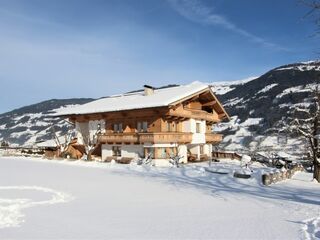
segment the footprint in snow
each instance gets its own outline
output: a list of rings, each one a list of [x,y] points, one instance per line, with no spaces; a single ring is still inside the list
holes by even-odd
[[[2,192],[1,196],[8,195],[15,193],[15,195],[21,195],[21,193],[26,196],[29,196],[36,192],[38,193],[36,194],[43,193],[50,196],[50,198],[46,200],[38,201],[28,198],[0,198],[0,228],[18,227],[24,222],[24,218],[23,209],[39,206],[51,205],[61,203],[68,202],[72,200],[71,196],[62,192],[56,191],[52,189],[36,186],[0,186],[0,192]]]

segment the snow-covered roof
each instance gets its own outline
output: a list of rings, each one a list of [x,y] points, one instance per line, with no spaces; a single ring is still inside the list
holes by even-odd
[[[153,94],[149,95],[145,95],[143,91],[136,92],[132,93],[121,94],[99,99],[95,101],[82,105],[63,109],[57,112],[55,115],[72,115],[108,112],[127,110],[149,108],[157,107],[168,106],[180,100],[192,95],[210,88],[207,84],[204,84],[200,82],[192,82],[191,84],[172,87],[160,89],[155,89]]]

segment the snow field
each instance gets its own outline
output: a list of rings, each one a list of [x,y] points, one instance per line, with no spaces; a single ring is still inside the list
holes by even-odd
[[[5,211],[10,211],[8,205],[28,206],[19,208],[18,214],[12,210],[11,216],[16,215],[15,224],[2,224],[0,231],[0,237],[14,239],[157,239],[303,239],[307,236],[317,236],[317,221],[314,226],[305,219],[314,219],[319,217],[320,206],[320,186],[310,180],[310,174],[304,173],[296,174],[292,180],[287,180],[269,187],[262,187],[260,177],[265,168],[258,164],[253,165],[253,178],[247,180],[232,178],[233,172],[240,168],[238,161],[222,161],[212,165],[211,170],[223,171],[229,174],[214,174],[206,171],[207,163],[187,165],[180,168],[157,167],[76,161],[65,161],[25,158],[0,157],[0,197],[7,200],[0,202],[0,216],[4,216]]]
[[[40,201],[36,201],[32,199],[26,198],[17,198],[13,199],[5,198],[0,198],[0,228],[13,227],[19,227],[24,221],[25,216],[22,211],[27,208],[29,208],[44,205],[42,206],[66,202],[70,201],[72,198],[67,194],[50,189],[42,187],[36,186],[0,186],[0,193],[2,196],[8,194],[8,192],[13,191],[15,192],[15,195],[20,192],[27,192],[34,191],[50,195],[50,199]]]

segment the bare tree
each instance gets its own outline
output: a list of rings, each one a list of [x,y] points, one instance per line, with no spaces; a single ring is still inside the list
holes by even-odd
[[[316,83],[314,88],[312,90],[312,102],[309,107],[304,109],[296,108],[295,111],[297,116],[291,122],[289,129],[293,132],[295,132],[302,136],[306,138],[308,142],[310,151],[309,155],[309,159],[313,162],[313,177],[320,183],[320,148],[319,144],[320,138],[320,94],[319,83]]]
[[[300,1],[310,9],[305,16],[305,17],[313,19],[315,23],[318,28],[316,33],[319,34],[320,32],[320,0],[302,0]]]

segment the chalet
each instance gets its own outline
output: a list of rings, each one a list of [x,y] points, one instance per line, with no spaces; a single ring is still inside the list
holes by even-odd
[[[180,162],[188,162],[188,156],[195,156],[197,160],[204,156],[211,157],[212,145],[219,143],[222,139],[222,135],[212,133],[212,126],[224,119],[229,119],[228,115],[209,86],[199,82],[194,82],[188,85],[176,86],[158,89],[145,85],[143,90],[104,98],[82,105],[60,111],[58,115],[68,118],[75,126],[77,138],[77,144],[87,146],[94,146],[89,154],[101,157],[102,161],[125,158],[130,159],[142,158],[148,154],[155,160],[156,164],[167,163],[170,156],[179,154],[182,158]]]

